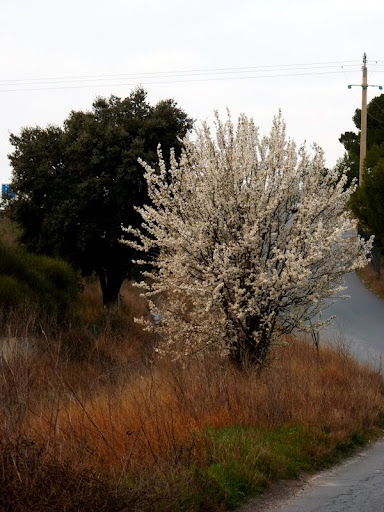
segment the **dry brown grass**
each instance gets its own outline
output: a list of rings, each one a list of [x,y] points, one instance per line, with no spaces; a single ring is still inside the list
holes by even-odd
[[[382,268],[380,275],[375,271],[371,264],[368,264],[366,267],[358,271],[360,277],[364,284],[378,296],[384,300],[384,269]]]
[[[181,491],[174,487],[174,474],[184,475],[183,488],[193,486],[190,468],[207,465],[207,439],[205,432],[208,427],[229,427],[238,425],[271,429],[299,425],[308,432],[320,432],[327,436],[327,443],[313,443],[310,447],[313,457],[319,457],[355,432],[373,429],[384,406],[382,379],[378,372],[356,362],[344,351],[321,346],[318,353],[311,343],[287,338],[285,345],[274,348],[267,366],[261,369],[250,368],[241,371],[208,355],[189,359],[185,364],[152,360],[152,341],[132,323],[132,317],[144,313],[146,307],[129,285],[124,288],[126,314],[114,316],[99,309],[96,287],[87,290],[88,297],[82,313],[88,319],[88,331],[80,328],[64,335],[55,343],[43,339],[35,351],[23,353],[0,363],[0,426],[2,462],[0,472],[7,494],[0,492],[0,510],[59,510],[57,502],[67,503],[65,510],[177,510],[170,497]],[[45,480],[44,503],[34,496]],[[5,496],[13,496],[13,508],[1,507]],[[76,351],[83,344],[81,357],[75,357]],[[120,508],[119,502],[128,503],[130,508]],[[155,480],[163,482],[161,491]],[[63,494],[64,485],[70,490]]]
[[[48,358],[23,358],[3,367],[3,395],[16,396],[14,404],[25,404],[22,436],[59,447],[63,461],[74,456],[81,444],[84,448],[82,463],[94,468],[96,463],[120,469],[154,464],[161,460],[175,460],[197,434],[209,426],[221,427],[231,425],[262,426],[272,428],[284,425],[302,425],[315,429],[320,425],[331,432],[335,439],[360,429],[362,425],[373,424],[378,413],[383,407],[382,382],[379,375],[346,355],[323,346],[319,353],[307,342],[290,341],[289,345],[275,349],[271,365],[261,370],[251,369],[243,373],[230,366],[203,358],[192,361],[185,367],[163,361],[142,375],[133,377],[129,373],[116,384],[99,385],[97,371],[79,365],[64,366]],[[12,431],[21,430],[12,425]]]

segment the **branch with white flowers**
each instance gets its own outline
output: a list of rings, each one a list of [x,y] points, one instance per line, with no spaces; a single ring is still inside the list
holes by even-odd
[[[223,123],[216,114],[216,134],[212,135],[207,123],[197,130],[195,142],[185,140],[185,148],[179,162],[172,155],[168,168],[159,149],[159,171],[143,163],[151,204],[138,209],[143,219],[142,229],[123,228],[131,236],[123,242],[143,252],[153,254],[151,271],[145,273],[146,280],[142,282],[152,310],[162,318],[154,328],[162,332],[161,352],[185,355],[203,349],[214,348],[240,362],[247,358],[252,362],[262,362],[276,338],[295,329],[321,328],[319,313],[325,306],[325,300],[343,290],[343,275],[365,265],[371,248],[371,241],[366,242],[357,236],[344,237],[351,221],[345,207],[355,187],[345,188],[346,178],[335,170],[326,171],[322,150],[315,145],[312,156],[286,137],[285,124],[280,113],[274,120],[269,136],[261,138],[252,120],[242,114],[235,128],[230,118]],[[162,301],[155,301],[158,296],[164,297]]]

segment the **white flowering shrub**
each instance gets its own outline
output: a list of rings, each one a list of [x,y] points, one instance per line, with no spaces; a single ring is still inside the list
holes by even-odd
[[[195,141],[185,140],[185,149],[179,162],[172,157],[168,168],[159,149],[159,172],[142,162],[152,204],[138,209],[143,219],[142,229],[123,228],[132,236],[123,242],[152,256],[153,271],[143,273],[147,279],[142,283],[151,309],[161,320],[155,328],[162,333],[162,343],[158,351],[183,355],[211,347],[241,363],[246,359],[256,363],[263,361],[275,339],[297,328],[307,330],[310,320],[313,328],[320,327],[319,314],[326,299],[343,289],[343,275],[365,265],[371,245],[356,236],[346,237],[345,232],[350,226],[346,205],[353,190],[345,187],[347,179],[336,171],[326,171],[322,152],[317,146],[310,157],[304,148],[298,149],[286,136],[285,124],[280,114],[275,119],[269,136],[261,138],[253,121],[241,115],[236,128],[230,119],[223,123],[216,114],[216,135],[212,135],[207,123],[197,130]]]

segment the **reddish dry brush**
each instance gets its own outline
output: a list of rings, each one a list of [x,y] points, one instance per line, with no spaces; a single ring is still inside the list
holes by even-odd
[[[192,467],[204,467],[210,448],[206,433],[208,427],[230,427],[239,425],[270,429],[282,426],[301,426],[312,432],[324,431],[335,444],[362,430],[373,428],[384,405],[382,379],[379,373],[353,360],[347,353],[322,345],[318,352],[311,343],[292,339],[285,345],[275,346],[265,367],[239,369],[209,354],[188,359],[184,363],[153,359],[153,339],[137,331],[138,327],[124,317],[119,321],[130,323],[130,330],[107,324],[94,312],[92,320],[98,332],[81,328],[56,340],[43,338],[35,351],[18,354],[0,364],[0,419],[1,453],[0,476],[4,484],[0,496],[4,510],[59,510],[59,503],[68,503],[67,510],[125,510],[117,503],[125,503],[129,510],[153,510],[156,502],[159,510],[175,510],[174,501],[180,490],[171,478],[177,473],[180,486],[193,487]],[[132,289],[126,288],[132,308],[145,308]],[[82,357],[74,357],[65,348],[72,345],[73,352],[84,343]],[[325,446],[315,443],[311,448],[314,454],[321,454]],[[63,495],[65,485],[71,491]]]
[[[384,300],[384,267],[381,268],[380,274],[375,270],[371,264],[358,271],[360,277],[366,286],[370,289],[378,296]]]
[[[269,428],[299,424],[309,428],[326,428],[336,437],[346,435],[374,423],[383,405],[382,382],[379,374],[328,347],[322,347],[319,353],[307,342],[291,341],[288,346],[276,348],[270,365],[262,369],[250,369],[241,372],[228,364],[219,364],[210,358],[198,358],[185,365],[161,362],[142,375],[114,385],[109,384],[95,392],[85,385],[76,389],[62,376],[56,392],[60,394],[53,413],[51,400],[34,410],[29,422],[29,428],[59,445],[61,454],[72,458],[81,445],[85,447],[83,464],[106,466],[110,468],[147,467],[165,461],[179,460],[181,455],[197,449],[199,434],[208,426],[222,427],[235,425],[260,426]]]

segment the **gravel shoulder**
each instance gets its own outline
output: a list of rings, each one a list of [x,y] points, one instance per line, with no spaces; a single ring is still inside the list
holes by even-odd
[[[263,494],[251,500],[243,505],[237,512],[265,512],[273,510],[276,507],[293,497],[298,495],[306,490],[310,485],[311,480],[315,475],[303,475],[297,480],[280,481],[270,485]]]

